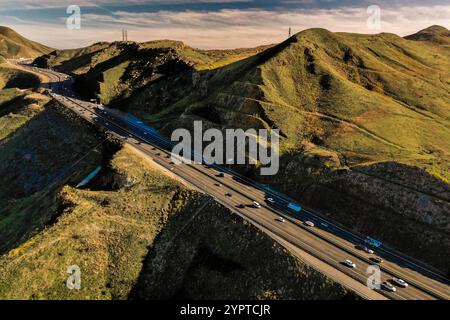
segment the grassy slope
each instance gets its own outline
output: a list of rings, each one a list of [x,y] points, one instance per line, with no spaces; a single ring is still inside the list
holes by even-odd
[[[449,200],[450,124],[450,67],[450,48],[427,42],[406,40],[393,34],[369,35],[334,33],[321,29],[313,29],[304,31],[281,44],[253,57],[213,70],[200,71],[194,77],[190,74],[181,75],[156,83],[137,93],[130,101],[130,110],[160,129],[169,136],[174,128],[192,128],[193,120],[203,120],[206,126],[217,127],[263,128],[276,127],[282,131],[282,154],[279,174],[261,181],[316,209],[328,213],[330,217],[358,232],[376,237],[406,253],[428,262],[447,272],[449,265],[442,258],[442,252],[448,251],[449,239],[448,233],[449,201],[435,200],[433,194]],[[394,230],[393,225],[402,227]]]
[[[12,251],[0,258],[1,289],[0,297],[10,299],[24,298],[43,299],[97,299],[126,298],[140,272],[143,258],[167,218],[172,199],[177,193],[178,188],[176,184],[150,166],[141,158],[126,148],[118,152],[112,160],[111,165],[116,172],[124,177],[125,184],[117,191],[99,191],[79,190],[66,186],[59,195],[61,201],[67,207],[56,223]],[[69,291],[65,286],[65,280],[68,276],[66,272],[67,267],[76,264],[82,269],[82,291]]]
[[[40,78],[36,75],[18,68],[14,67],[13,65],[9,64],[5,61],[0,61],[0,90],[7,88],[37,88],[40,83]]]
[[[32,94],[12,100],[8,113],[2,114],[2,122],[5,126],[2,131],[2,139],[0,143],[0,174],[3,178],[0,193],[0,253],[27,239],[38,231],[53,218],[57,211],[56,195],[63,184],[78,182],[101,161],[101,154],[94,147],[100,144],[98,138],[87,128],[61,116],[52,104],[47,104],[48,97]],[[55,154],[49,158],[49,154]]]
[[[33,41],[27,39],[18,34],[10,28],[0,26],[0,56],[7,58],[34,58],[47,53],[53,49]]]
[[[409,40],[420,41],[425,41],[430,42],[435,44],[449,46],[450,44],[450,31],[443,27],[435,25],[420,31],[418,33],[410,35],[404,38]]]
[[[126,146],[112,157],[110,171],[102,173],[99,181],[91,185],[92,190],[79,190],[66,186],[58,193],[58,202],[65,208],[54,223],[22,244],[0,257],[0,299],[126,299],[133,290],[135,299],[145,299],[151,297],[176,297],[178,288],[185,286],[185,295],[193,299],[229,297],[236,299],[340,299],[353,296],[346,289],[308,267],[290,255],[266,236],[227,210],[213,202],[211,198],[185,189]],[[68,290],[66,286],[67,268],[75,264],[81,268],[81,290]],[[120,186],[114,190],[110,190],[102,183],[120,180]],[[201,223],[201,238],[197,237]],[[223,245],[232,241],[233,246]],[[221,290],[216,289],[219,282]],[[204,220],[211,221],[205,225]]]
[[[265,47],[251,49],[221,50],[200,50],[191,48],[178,41],[162,40],[137,44],[132,42],[99,43],[82,49],[66,50],[58,50],[34,60],[41,66],[55,68],[61,71],[79,76],[79,87],[80,91],[91,98],[96,97],[100,98],[103,103],[108,104],[115,100],[127,98],[134,92],[145,86],[166,76],[179,73],[192,67],[201,70],[213,69],[248,57],[262,51]]]
[[[159,84],[135,96],[133,111],[150,119],[157,124],[159,119],[170,128],[186,125],[193,119],[200,117],[212,122],[217,126],[264,127],[278,127],[285,137],[283,141],[283,151],[296,151],[306,149],[316,155],[328,154],[342,160],[336,167],[358,165],[391,160],[423,167],[445,181],[449,181],[450,176],[444,165],[450,156],[450,99],[449,94],[450,68],[449,49],[426,43],[405,40],[392,34],[368,35],[334,33],[321,29],[313,29],[302,32],[289,40],[254,57],[211,71],[199,72],[207,88],[207,95],[200,95],[198,89],[187,77],[184,82],[170,79],[170,85]],[[165,105],[156,109],[159,100],[165,101]],[[180,121],[179,117],[183,112],[186,120]],[[175,118],[171,123],[167,124],[166,118]],[[158,92],[171,90],[166,94]]]
[[[449,88],[450,52],[445,49],[405,40],[390,34],[371,36],[344,34],[332,34],[323,30],[314,30],[298,35],[296,41],[261,67],[262,89],[268,103],[274,105],[264,108],[269,116],[291,140],[293,145],[312,135],[315,141],[319,140],[322,147],[337,152],[345,158],[350,165],[376,161],[393,160],[414,165],[429,161],[436,165],[435,173],[447,181],[450,177],[439,161],[450,158],[450,106]],[[311,129],[298,132],[291,121],[279,121],[283,119],[295,119],[315,124]],[[314,72],[308,71],[307,59],[313,60]],[[305,49],[310,51],[311,57],[305,57]]]
[[[42,111],[44,104],[49,101],[45,96],[29,93],[27,94],[15,88],[0,90],[0,141],[13,134],[16,130],[20,128],[33,118],[38,113]]]

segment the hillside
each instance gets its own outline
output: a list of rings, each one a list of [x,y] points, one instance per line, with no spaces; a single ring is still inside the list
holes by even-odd
[[[6,124],[8,131],[0,136],[0,172],[3,182],[0,187],[0,299],[145,299],[149,297],[179,297],[181,293],[194,299],[204,299],[204,292],[217,292],[207,298],[258,299],[356,299],[355,295],[293,257],[267,236],[206,196],[189,189],[170,177],[158,166],[149,162],[129,147],[120,145],[110,137],[103,135],[70,112],[36,93],[16,91],[0,96],[0,126]],[[66,288],[67,268],[73,265],[80,266],[82,281],[80,290],[70,290]],[[84,189],[75,188],[76,184],[98,165],[103,166],[100,174]],[[177,257],[183,264],[174,262],[171,250],[160,250],[172,244],[177,248]],[[202,243],[196,238],[199,222],[209,220],[209,224],[202,223]],[[159,272],[152,266],[160,260],[168,261]],[[197,276],[207,273],[208,282]],[[172,285],[153,286],[161,281]],[[224,248],[222,243],[234,243]],[[217,291],[217,283],[221,283],[221,290]],[[225,261],[225,269],[218,267]],[[252,279],[248,283],[241,279]]]
[[[37,88],[42,80],[38,76],[34,74],[21,69],[6,62],[5,60],[1,61],[1,56],[0,58],[0,90],[4,89],[17,88],[25,89],[30,88]]]
[[[427,170],[447,183],[450,178],[442,160],[449,158],[449,107],[450,63],[448,50],[439,50],[417,42],[410,42],[392,34],[368,35],[333,33],[318,28],[301,33],[283,43],[256,56],[210,71],[188,73],[183,77],[171,78],[139,91],[133,98],[130,109],[166,129],[190,124],[195,119],[203,119],[215,126],[274,127],[281,129],[285,154],[301,150],[335,160],[329,163],[330,167],[341,168],[392,160],[408,164],[433,163]],[[171,118],[171,122],[157,120]],[[202,86],[208,90],[198,90]]]
[[[107,104],[121,101],[129,97],[133,92],[162,78],[179,74],[192,69],[200,70],[213,69],[248,57],[262,51],[268,47],[261,47],[252,49],[220,50],[200,50],[192,48],[179,41],[162,40],[142,43],[128,42],[98,43],[85,48],[69,50],[57,50],[36,59],[34,63],[41,67],[51,67],[63,72],[77,76],[76,86],[81,94],[88,98],[98,98],[103,103]]]
[[[122,145],[50,99],[43,90],[32,88],[39,84],[39,78],[2,60],[0,66],[0,173],[2,180],[0,187],[0,299],[142,299],[165,296],[176,298],[181,295],[195,299],[204,299],[204,290],[215,292],[217,283],[222,282],[222,290],[208,298],[228,297],[236,299],[357,299],[356,295],[326,277],[292,256],[270,238],[206,196],[190,189],[170,177],[161,168],[145,159],[132,148]],[[67,268],[75,264],[80,267],[82,274],[82,290],[69,290],[66,286]],[[171,253],[160,249],[168,245],[167,241],[178,246],[177,256],[184,264],[165,264],[159,273],[152,266],[160,259],[172,261]],[[102,166],[100,172],[86,188],[75,188],[78,183],[98,166]],[[203,246],[192,235],[198,231],[196,219],[203,220],[213,216],[215,222],[202,225]],[[86,52],[67,52],[70,60],[83,56]],[[151,287],[156,281],[172,282],[170,289],[165,286]],[[181,248],[173,233],[183,235]],[[209,283],[197,276],[207,272]],[[233,240],[233,245],[225,249],[221,244]],[[225,269],[217,268],[224,260],[227,265]],[[172,280],[182,275],[182,282]],[[252,279],[250,285],[241,279]],[[231,274],[228,266],[234,266]]]
[[[23,37],[11,29],[7,27],[0,26],[0,56],[10,59],[11,58],[17,59],[20,58],[34,58],[47,53],[53,49],[33,41],[27,39]]]
[[[435,44],[449,46],[450,44],[450,31],[443,27],[435,25],[420,31],[412,35],[406,36],[405,39],[417,41],[425,41],[430,42]]]
[[[158,74],[158,78],[134,87],[127,66],[114,63],[109,73],[104,73],[100,86],[108,87],[108,83],[130,83],[125,96],[116,95],[113,105],[125,107],[169,135],[173,129],[181,127],[191,128],[193,120],[204,120],[210,127],[277,128],[283,133],[281,169],[277,176],[266,181],[251,168],[236,168],[246,174],[289,194],[303,203],[325,212],[333,218],[357,231],[376,236],[393,246],[446,270],[450,265],[442,256],[450,247],[450,196],[448,164],[450,160],[450,61],[448,48],[430,45],[426,42],[407,40],[393,34],[367,35],[329,32],[323,29],[310,29],[302,32],[282,43],[250,56],[215,68],[199,68],[183,59],[177,59],[187,67]],[[403,226],[392,233],[392,225]],[[94,68],[79,77],[85,79]]]

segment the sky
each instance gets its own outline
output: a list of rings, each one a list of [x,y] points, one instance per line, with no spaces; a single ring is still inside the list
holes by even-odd
[[[337,32],[374,33],[389,32],[404,36],[436,24],[450,29],[450,0],[396,0],[392,1],[374,0],[130,0],[0,0],[0,25],[10,27],[28,38],[58,49],[83,47],[99,41],[114,41],[122,39],[122,28],[128,29],[128,40],[145,41],[164,39],[180,40],[193,47],[207,49],[218,49],[251,47],[279,42],[287,38],[290,27],[294,33],[310,28],[323,28]],[[80,7],[80,20],[74,19],[76,11],[67,12],[68,8],[73,5]]]

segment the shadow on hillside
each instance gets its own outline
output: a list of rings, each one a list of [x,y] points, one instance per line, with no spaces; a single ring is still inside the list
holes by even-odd
[[[308,208],[312,208],[328,221],[339,226],[343,226],[355,233],[361,235],[361,239],[349,239],[354,246],[364,244],[364,239],[368,236],[381,240],[388,251],[375,249],[375,254],[387,261],[392,261],[405,268],[414,269],[430,278],[445,282],[440,275],[448,276],[450,269],[450,261],[445,257],[450,250],[450,236],[440,221],[450,216],[450,186],[419,168],[391,162],[379,163],[360,168],[356,171],[330,173],[322,182],[320,177],[312,179],[302,168],[291,173],[286,171],[281,159],[281,172],[270,183],[271,188],[282,191]],[[291,212],[291,216],[301,222],[310,220],[316,223],[316,227],[340,236],[344,235],[341,230],[321,226],[320,221],[310,214],[303,212],[299,214]],[[406,262],[398,257],[400,252],[415,258]],[[413,264],[424,265],[437,274],[429,273]],[[277,195],[272,192],[266,192],[266,200],[270,198],[277,199]],[[281,205],[286,209],[288,202],[278,201],[277,206]]]
[[[0,142],[0,174],[2,178],[0,189],[0,253],[4,253],[28,240],[47,225],[53,222],[63,212],[64,204],[60,203],[59,194],[63,186],[77,184],[100,163],[108,152],[107,146],[103,145],[96,148],[101,140],[89,127],[67,119],[53,104],[48,103],[42,111],[8,137]]]

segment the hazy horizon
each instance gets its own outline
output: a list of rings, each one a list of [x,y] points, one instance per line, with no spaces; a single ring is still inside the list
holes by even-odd
[[[179,40],[193,47],[204,49],[224,49],[252,47],[280,42],[288,36],[288,29],[292,27],[292,34],[311,28],[324,28],[334,32],[347,32],[371,34],[385,32],[395,33],[401,36],[409,35],[432,25],[440,25],[449,29],[450,4],[441,0],[427,1],[422,0],[408,1],[400,0],[392,4],[387,1],[309,0],[278,0],[274,1],[248,0],[175,0],[168,1],[154,0],[134,0],[121,3],[117,0],[77,1],[68,1],[44,0],[39,2],[27,0],[0,0],[0,24],[11,28],[28,38],[54,48],[63,49],[83,47],[99,41],[116,41],[122,39],[122,28],[128,29],[128,40],[142,42],[162,39]],[[69,16],[66,12],[68,5],[78,5],[81,10],[81,30],[67,30],[66,21]],[[372,14],[366,10],[372,4],[380,7],[380,28],[370,28],[367,23]]]

